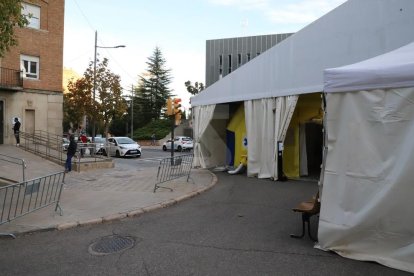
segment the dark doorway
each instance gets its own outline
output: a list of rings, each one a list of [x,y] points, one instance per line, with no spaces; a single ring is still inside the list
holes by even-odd
[[[4,102],[2,101],[0,101],[0,144],[3,144],[4,142]]]
[[[306,137],[307,165],[308,163],[308,177],[315,178],[319,179],[321,170],[322,158],[323,140],[322,125],[317,123],[306,123],[305,127]]]

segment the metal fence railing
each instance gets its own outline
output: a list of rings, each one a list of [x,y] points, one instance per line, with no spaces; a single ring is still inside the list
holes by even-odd
[[[23,76],[22,71],[18,70],[1,67],[0,68],[0,87],[11,88],[22,88],[23,84]]]
[[[63,142],[63,136],[49,133],[44,131],[35,131],[32,133],[20,132],[20,137],[22,141],[19,146],[24,149],[62,165],[65,163],[67,157],[66,152],[68,145]],[[79,156],[82,156],[82,159],[75,158],[75,162],[80,163],[106,161],[109,157],[104,154],[103,147],[101,143],[82,143],[78,142],[78,148]]]
[[[60,172],[41,177],[15,184],[7,185],[9,186],[0,187],[0,225],[6,223],[30,213],[55,203],[55,211],[59,211],[60,215],[62,215],[62,209],[59,204],[65,178],[65,172]],[[0,234],[1,235],[15,236],[11,234]]]
[[[24,182],[26,180],[25,175],[26,164],[24,159],[22,159],[6,155],[2,154],[0,154],[0,161],[4,161],[5,162],[14,164],[18,165],[22,167],[22,180],[20,181]],[[1,175],[0,176],[1,177],[6,178]],[[18,180],[17,181],[18,183]]]
[[[187,155],[182,155],[171,157],[165,158],[161,160],[159,165],[156,179],[156,183],[154,187],[154,194],[157,189],[161,188],[168,189],[172,191],[174,189],[164,186],[160,186],[160,184],[182,177],[187,176],[187,181],[189,180],[194,156],[193,154],[185,154]]]

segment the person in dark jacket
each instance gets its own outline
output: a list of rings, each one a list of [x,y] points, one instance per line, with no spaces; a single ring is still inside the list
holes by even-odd
[[[69,145],[67,149],[67,157],[65,165],[65,172],[70,172],[72,167],[72,158],[75,154],[77,149],[77,144],[74,139],[74,136],[72,135],[70,135],[69,141],[70,139]]]
[[[21,124],[16,116],[14,119],[14,122],[13,129],[16,140],[16,146],[20,146],[20,138],[19,136],[20,132],[20,128]]]

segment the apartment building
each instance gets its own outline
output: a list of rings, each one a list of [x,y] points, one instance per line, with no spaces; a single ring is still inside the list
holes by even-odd
[[[19,118],[21,125],[21,131],[32,132],[39,130],[57,134],[62,134],[63,106],[62,79],[63,63],[64,15],[64,0],[32,0],[23,2],[22,14],[31,14],[28,26],[21,28],[16,27],[15,32],[18,39],[18,45],[11,48],[0,61],[0,144],[14,144],[13,126],[14,118]]]
[[[292,35],[292,33],[284,33],[280,34],[265,35],[257,36],[241,37],[207,40],[206,43],[206,87],[212,84],[261,54],[265,51]]]

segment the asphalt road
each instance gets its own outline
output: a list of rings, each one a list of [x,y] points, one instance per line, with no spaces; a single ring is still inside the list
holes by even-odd
[[[300,239],[291,239],[289,233],[300,231],[300,215],[293,213],[290,208],[316,192],[316,183],[300,181],[274,182],[237,175],[230,176],[224,173],[218,173],[219,182],[214,188],[205,193],[176,205],[145,214],[139,217],[110,223],[59,231],[34,233],[30,235],[20,236],[16,239],[0,239],[0,275],[348,275],[402,275],[409,274],[373,263],[350,260],[331,253],[312,248],[313,244],[308,238]],[[130,238],[134,243],[133,247],[120,252],[104,255],[98,255],[90,250],[90,246],[104,237],[113,237]]]
[[[160,146],[159,149],[142,148],[142,156],[138,158],[124,157],[119,158],[113,157],[115,161],[116,166],[133,167],[138,167],[136,166],[145,167],[151,167],[158,166],[161,159],[171,157],[171,151],[163,151]],[[175,157],[176,156],[189,153],[185,152],[174,152]]]

